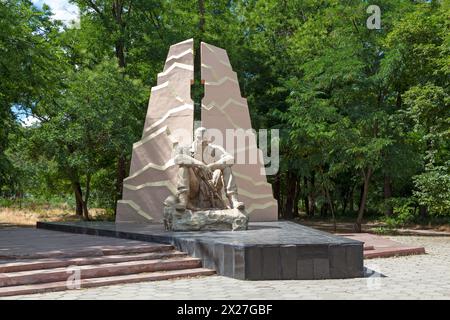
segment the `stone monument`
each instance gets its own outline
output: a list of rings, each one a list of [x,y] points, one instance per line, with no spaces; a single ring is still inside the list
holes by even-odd
[[[238,230],[246,229],[248,221],[277,221],[277,203],[272,194],[272,189],[265,176],[262,152],[257,147],[255,134],[250,131],[247,135],[248,143],[245,148],[238,149],[234,148],[228,149],[227,139],[235,139],[226,135],[226,129],[242,129],[247,130],[252,128],[246,99],[241,97],[236,73],[232,70],[226,51],[205,43],[201,43],[201,77],[205,89],[201,110],[201,128],[197,132],[194,140],[194,109],[190,94],[194,78],[193,38],[170,46],[163,72],[158,74],[157,85],[152,88],[142,139],[133,145],[130,174],[123,182],[123,199],[117,202],[116,222],[149,223],[165,223],[167,228],[173,230],[221,230],[225,229]],[[258,157],[255,163],[235,163],[234,158],[246,157],[248,153],[256,150]],[[218,141],[211,141],[204,135],[211,129],[222,132],[226,140]]]
[[[220,275],[245,280],[287,280],[338,279],[364,276],[363,251],[363,242],[350,239],[320,231],[290,221],[277,221],[277,204],[272,195],[271,186],[267,183],[261,151],[257,148],[255,135],[251,130],[251,122],[246,99],[241,97],[236,73],[232,70],[226,51],[205,43],[201,43],[201,72],[204,88],[204,95],[201,105],[201,123],[194,133],[194,109],[190,93],[194,77],[193,40],[190,39],[171,46],[163,71],[158,76],[157,85],[152,88],[142,138],[133,145],[130,174],[123,182],[123,199],[117,202],[116,223],[102,222],[38,222],[37,227],[52,230],[125,238],[170,244],[179,250],[200,259],[203,267],[213,269]],[[246,131],[247,144],[232,148],[235,137],[226,132]],[[255,161],[241,162],[239,158],[247,158],[259,154]],[[205,230],[202,232],[167,232],[166,230],[180,231]],[[213,230],[247,230],[238,232]]]

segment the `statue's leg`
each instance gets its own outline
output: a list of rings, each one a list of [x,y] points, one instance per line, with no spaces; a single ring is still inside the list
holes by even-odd
[[[221,193],[223,186],[223,175],[221,170],[219,169],[215,169],[212,176],[212,183],[217,191],[221,194]]]
[[[212,177],[210,181],[217,194],[218,197],[215,197],[213,203],[214,201],[214,207],[221,208],[226,208],[226,204],[224,202],[222,198],[222,192],[224,184],[223,181],[223,177],[222,170],[218,169],[217,169],[212,172]]]
[[[189,198],[193,203],[198,198],[200,187],[200,182],[198,177],[195,173],[193,168],[191,166],[189,169],[189,190],[190,188],[189,194]]]
[[[232,167],[226,166],[222,171],[223,181],[225,185],[225,190],[227,195],[236,194],[237,194],[238,190],[235,181],[231,168]]]
[[[238,194],[238,189],[232,172],[231,167],[227,166],[222,170],[223,180],[225,187],[226,194],[230,201],[233,208],[243,209],[244,208],[244,204],[238,200],[237,196]]]
[[[177,180],[177,192],[178,194],[182,193],[186,193],[189,192],[190,187],[189,180],[189,174],[190,176],[189,170],[190,168],[183,166],[179,166]]]
[[[190,168],[183,166],[179,166],[177,180],[177,196],[179,201],[178,202],[176,206],[177,211],[178,210],[182,210],[186,209],[188,203],[190,188],[190,171],[189,173]]]

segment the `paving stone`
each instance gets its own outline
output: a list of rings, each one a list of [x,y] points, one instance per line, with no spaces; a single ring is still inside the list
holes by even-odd
[[[386,277],[376,279],[375,286],[371,287],[369,278],[337,280],[317,280],[243,281],[221,276],[215,276],[143,283],[119,285],[81,290],[25,296],[8,297],[8,299],[50,299],[65,300],[80,299],[93,296],[97,299],[111,298],[132,300],[137,299],[188,299],[201,297],[205,299],[244,299],[248,300],[267,299],[357,299],[361,300],[384,299],[441,299],[450,300],[450,242],[448,237],[416,237],[400,236],[392,239],[406,244],[423,246],[429,254],[394,258],[375,259],[366,261],[365,266],[374,269]]]

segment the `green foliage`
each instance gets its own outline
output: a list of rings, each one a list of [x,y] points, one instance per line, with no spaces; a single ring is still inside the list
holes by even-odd
[[[50,22],[48,11],[40,11],[33,7],[29,1],[10,0],[0,2],[0,141],[0,193],[11,194],[14,190],[13,186],[18,183],[15,172],[15,167],[6,153],[10,140],[15,140],[15,133],[19,127],[15,120],[15,115],[11,110],[12,106],[18,110],[27,107],[32,107],[34,102],[52,88],[57,80],[54,76],[58,70],[57,64],[50,63],[57,58],[58,52],[57,48],[53,48],[51,42],[57,32],[58,26]],[[51,71],[47,68],[51,65],[55,70]]]
[[[414,131],[420,134],[420,140],[423,144],[424,153],[425,171],[413,178],[415,187],[414,194],[420,204],[426,206],[433,215],[448,215],[450,211],[450,110],[450,95],[441,87],[429,84],[428,85],[419,87],[413,87],[405,93],[405,104],[409,107],[407,111],[414,124]]]
[[[14,199],[8,198],[0,198],[0,207],[16,208],[21,209],[28,209],[32,211],[39,211],[44,213],[46,210],[53,209],[68,209],[73,210],[75,205],[75,201],[72,195],[53,195],[49,197],[45,197],[33,196],[25,198],[18,198]]]
[[[69,74],[64,96],[58,97],[56,109],[51,101],[51,110],[46,101],[42,101],[38,111],[52,110],[47,115],[47,119],[31,130],[31,134],[28,141],[29,158],[43,158],[56,164],[58,170],[72,185],[83,182],[86,202],[88,199],[92,181],[101,176],[101,170],[114,164],[118,156],[129,154],[131,146],[142,126],[145,112],[146,91],[141,82],[130,78],[117,65],[114,61],[107,60],[92,68]],[[103,187],[103,193],[114,199],[114,192],[106,183]]]
[[[218,1],[178,0],[165,1],[73,0],[81,9],[81,29],[70,29],[51,19],[49,8],[37,9],[28,1],[12,0],[0,3],[0,193],[5,198],[24,197],[44,199],[71,197],[75,207],[82,205],[74,192],[80,190],[84,201],[91,206],[105,207],[112,214],[130,158],[132,143],[140,138],[149,91],[161,69],[170,45],[188,38],[208,42],[226,49],[240,82],[242,92],[249,104],[253,128],[280,128],[281,170],[275,177],[269,177],[283,217],[291,218],[301,211],[326,217],[330,213],[362,216],[364,212],[387,213],[391,224],[409,223],[417,218],[420,206],[426,206],[432,216],[450,216],[449,191],[450,135],[449,70],[450,62],[449,1],[381,0],[382,30],[367,30],[366,25],[368,3],[364,1],[310,0],[303,1],[247,0]],[[40,121],[32,127],[22,127],[17,120],[18,110],[32,115]],[[193,98],[198,100],[200,93],[196,91]]]
[[[415,222],[418,216],[417,205],[413,199],[409,198],[392,198],[388,201],[393,208],[394,216],[385,218],[385,221],[388,227],[396,227],[407,224]]]
[[[449,215],[450,209],[450,162],[447,162],[446,166],[442,166],[434,167],[419,175],[414,177],[414,182],[416,189],[414,194],[420,204],[426,206],[433,215]]]

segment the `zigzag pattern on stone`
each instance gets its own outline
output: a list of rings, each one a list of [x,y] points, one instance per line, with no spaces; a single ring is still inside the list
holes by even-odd
[[[157,85],[152,88],[143,132],[142,139],[134,144],[130,169],[130,176],[124,179],[123,200],[117,202],[117,211],[116,222],[133,222],[138,223],[161,222],[163,213],[163,202],[166,197],[176,192],[176,167],[173,161],[173,148],[179,144],[187,144],[192,141],[193,121],[193,103],[190,96],[190,84],[193,79],[193,38],[171,46],[162,72],[158,74]],[[175,136],[174,133],[181,128],[185,131],[184,136]],[[192,135],[185,135],[186,131]]]
[[[176,194],[177,190],[176,189],[176,185],[174,185],[171,181],[167,180],[165,180],[163,181],[150,182],[146,183],[136,186],[127,184],[124,184],[124,188],[126,188],[132,190],[139,190],[143,188],[152,187],[158,187],[162,186],[167,188],[168,189],[169,189],[172,194]]]
[[[205,89],[201,112],[202,126],[221,130],[225,140],[227,129],[251,129],[251,122],[246,99],[241,96],[237,74],[232,70],[226,50],[202,42],[201,46],[202,64],[202,80],[204,81]],[[238,188],[240,200],[246,204],[246,210],[251,213],[250,219],[254,221],[276,221],[278,216],[277,203],[273,197],[271,185],[267,182],[265,174],[260,173],[264,168],[264,164],[261,160],[262,154],[258,149],[258,164],[234,164],[233,170]],[[255,133],[248,133],[249,145],[234,151],[235,160],[241,156],[246,157],[246,153],[257,148]],[[225,147],[227,141],[223,141]]]
[[[150,126],[146,128],[145,128],[144,132],[148,132],[151,131],[161,124],[171,116],[174,114],[188,109],[193,110],[193,105],[188,104],[184,104],[182,105],[169,110],[163,117],[155,122]]]
[[[166,59],[166,63],[174,59],[178,59],[186,55],[187,54],[191,53],[193,55],[194,53],[192,49],[189,49],[179,54],[170,56]]]

